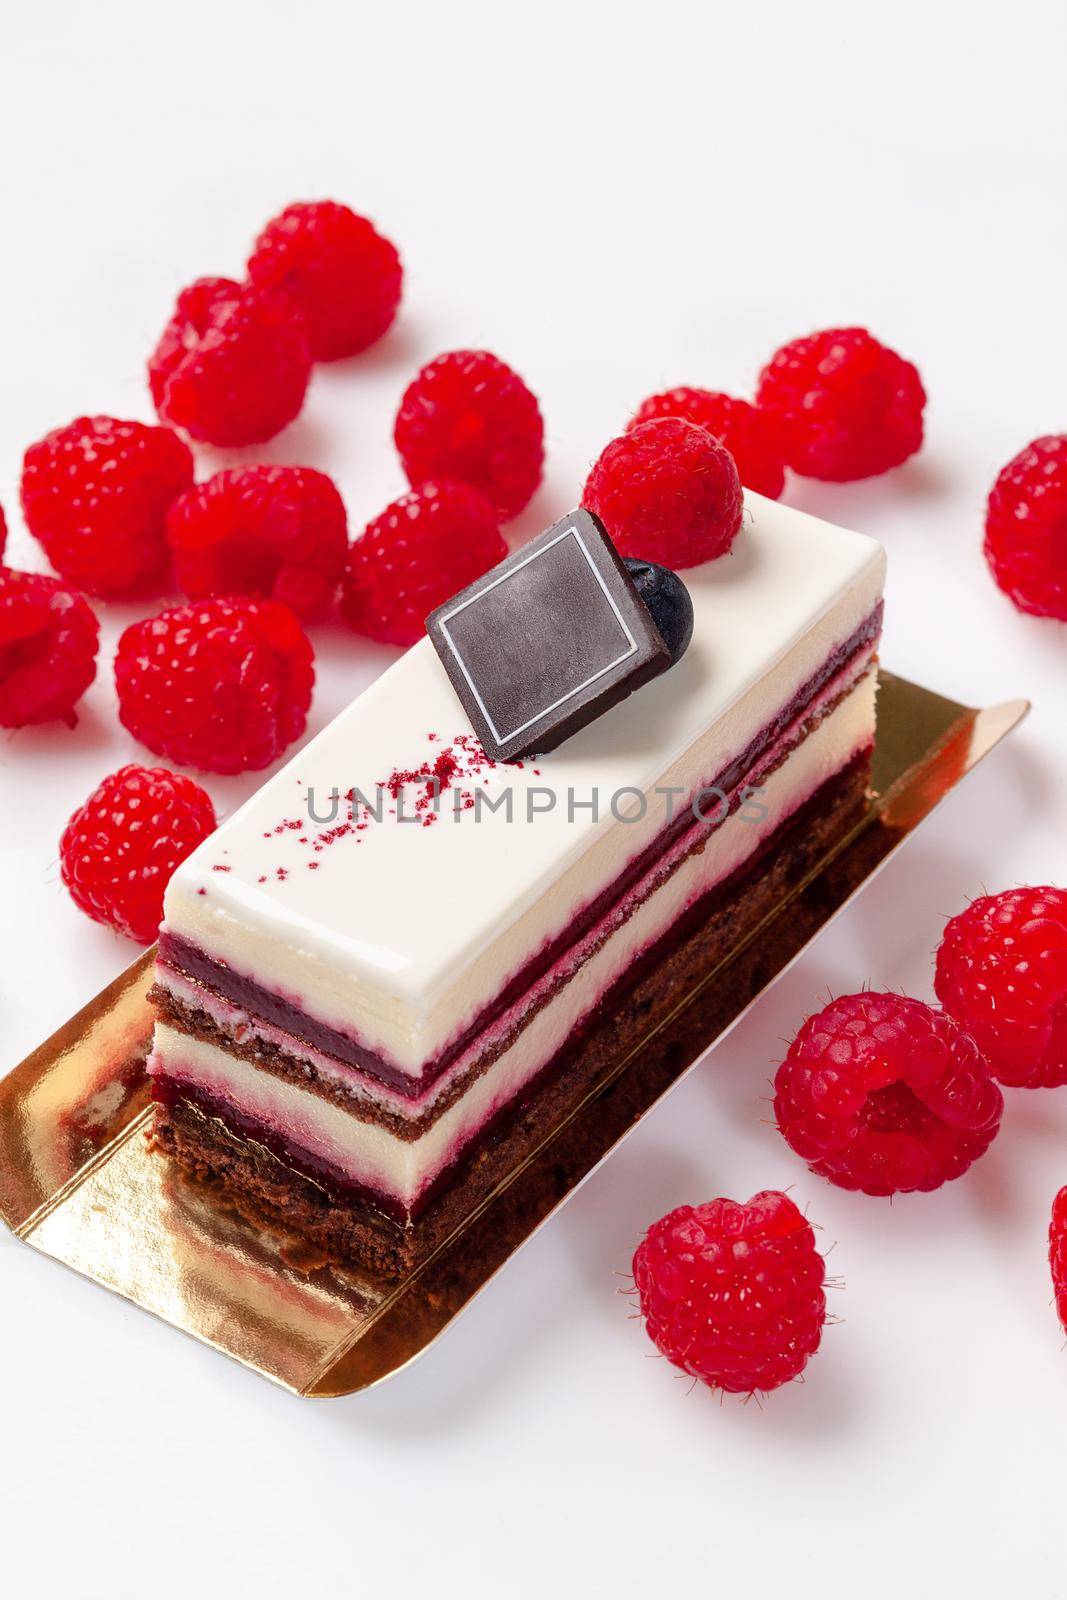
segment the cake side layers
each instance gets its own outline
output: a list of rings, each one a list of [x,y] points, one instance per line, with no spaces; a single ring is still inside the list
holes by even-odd
[[[671,820],[664,823],[650,845],[624,863],[621,873],[591,901],[575,910],[565,934],[544,940],[518,972],[507,975],[498,993],[488,996],[480,1011],[416,1073],[409,1072],[361,1038],[357,1025],[341,1031],[295,996],[273,992],[257,978],[218,961],[189,942],[165,931],[160,940],[157,985],[187,1002],[195,1000],[195,990],[233,1007],[232,1022],[259,1034],[267,1042],[293,1048],[295,1040],[350,1067],[356,1079],[370,1078],[377,1093],[394,1091],[400,1111],[407,1104],[420,1109],[441,1079],[455,1074],[496,1023],[527,996],[544,976],[560,965],[650,871],[716,825],[722,815],[734,810],[791,748],[807,735],[813,723],[871,668],[878,637],[879,611],[831,658],[791,704],[757,734],[746,752],[727,769],[671,803]],[[705,795],[704,804],[694,811],[694,797]],[[226,1021],[217,1008],[212,1010],[216,1021]]]
[[[455,759],[471,752],[449,688],[429,647],[418,645],[178,870],[167,896],[167,932],[278,992],[342,1031],[358,1016],[361,1039],[412,1077],[477,1020],[486,1003],[541,950],[652,844],[663,822],[651,805],[646,816],[618,821],[603,804],[600,816],[568,814],[567,794],[650,794],[663,784],[683,795],[728,767],[869,618],[880,597],[883,558],[872,542],[754,499],[754,516],[731,556],[687,574],[698,620],[693,645],[681,664],[541,762],[477,772]],[[320,808],[332,787],[365,789],[441,765],[452,795],[466,787],[496,802],[513,790],[517,817],[485,814],[478,825],[401,826],[393,805],[385,822],[368,827],[310,823],[313,794]],[[547,795],[556,805],[549,816],[523,810]]]
[[[509,1103],[558,1058],[585,1019],[625,980],[627,972],[702,900],[710,896],[762,848],[815,793],[871,746],[874,722],[874,674],[869,672],[767,778],[761,795],[766,817],[750,822],[737,812],[682,858],[667,877],[633,887],[575,973],[544,1001],[487,1070],[473,1080],[464,1094],[413,1139],[384,1124],[363,1120],[309,1086],[287,1081],[220,1046],[190,1037],[167,1024],[159,1026],[151,1072],[166,1082],[218,1104],[231,1104],[242,1118],[281,1133],[320,1169],[328,1169],[400,1215],[414,1215],[443,1172],[451,1168]]]
[[[645,1104],[649,1077],[665,1086],[675,1074],[677,1060],[695,1058],[714,1037],[725,996],[689,1008],[664,1031],[655,1031],[685,997],[801,883],[833,842],[862,817],[868,764],[861,760],[830,781],[735,879],[693,907],[692,914],[674,926],[618,998],[609,997],[561,1063],[544,1074],[468,1152],[457,1168],[439,1178],[435,1192],[412,1224],[400,1224],[337,1180],[312,1180],[274,1152],[264,1129],[255,1141],[231,1134],[222,1120],[172,1086],[161,1085],[154,1125],[156,1143],[186,1171],[223,1191],[225,1203],[236,1206],[257,1223],[314,1244],[330,1260],[360,1264],[393,1276],[425,1258],[454,1231],[585,1097],[639,1047],[640,1054],[611,1088],[612,1120],[621,1127],[631,1106],[637,1111]],[[750,942],[736,965],[736,984],[744,991],[773,967],[779,943],[776,926]],[[582,1141],[582,1119],[561,1147],[564,1156]],[[544,1168],[545,1182],[553,1182],[553,1168]]]

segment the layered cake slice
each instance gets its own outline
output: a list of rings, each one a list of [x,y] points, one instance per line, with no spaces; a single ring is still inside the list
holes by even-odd
[[[816,858],[863,805],[873,740],[884,555],[874,542],[750,494],[744,528],[729,556],[683,574],[695,609],[692,643],[682,659],[544,756],[504,762],[488,758],[429,639],[414,646],[177,870],[167,893],[155,992],[159,1015],[152,1061],[159,1144],[185,1167],[293,1226],[332,1255],[395,1271],[436,1246],[552,1127],[562,1114],[718,956],[766,914],[789,871]]]

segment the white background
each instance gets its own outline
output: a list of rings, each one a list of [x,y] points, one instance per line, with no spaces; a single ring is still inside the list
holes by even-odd
[[[942,1193],[887,1204],[840,1193],[807,1173],[772,1128],[764,1095],[782,1043],[823,996],[873,983],[927,996],[941,921],[982,888],[1067,879],[1063,730],[1067,629],[1018,616],[990,583],[979,551],[984,497],[998,468],[1035,434],[1065,429],[1064,9],[1061,4],[565,4],[234,4],[23,6],[4,20],[0,106],[0,496],[12,520],[11,563],[41,565],[16,513],[21,450],[83,409],[150,418],[142,364],[180,286],[199,273],[238,272],[257,226],[290,199],[335,196],[372,215],[400,244],[408,272],[403,314],[391,336],[363,360],[317,371],[304,416],[262,455],[324,467],[339,479],[355,530],[404,487],[389,437],[397,398],[419,363],[449,346],[486,344],[517,366],[544,402],[550,458],[545,488],[513,532],[524,537],[575,503],[588,463],[646,392],[680,382],[746,392],[778,343],[814,328],[862,321],[918,363],[930,393],[923,455],[889,478],[847,488],[790,482],[788,502],[881,536],[891,556],[884,658],[891,667],[973,704],[1029,694],[1035,714],[709,1061],[605,1168],[419,1365],[375,1393],[338,1402],[301,1403],[4,1238],[0,1242],[0,1586],[40,1596],[297,1594],[927,1595],[1065,1592],[1062,1527],[1067,1358],[1051,1304],[1044,1237],[1052,1193],[1067,1177],[1067,1091],[1011,1095],[1001,1137],[972,1175]],[[720,1404],[657,1361],[618,1289],[642,1229],[673,1204],[791,1184],[834,1248],[837,1315],[806,1381],[755,1405]],[[103,669],[77,728],[0,738],[0,1069],[14,1063],[132,958],[131,947],[80,917],[58,883],[57,840],[68,814],[105,772],[140,754],[115,721],[108,661],[117,629],[138,612],[108,609]],[[320,626],[316,730],[391,657]],[[227,811],[251,784],[211,782]]]

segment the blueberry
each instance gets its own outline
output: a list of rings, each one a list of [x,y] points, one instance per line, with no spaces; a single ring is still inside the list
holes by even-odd
[[[636,558],[623,558],[640,599],[648,610],[670,653],[672,667],[683,657],[692,637],[694,620],[692,600],[685,585],[675,572],[663,566]]]

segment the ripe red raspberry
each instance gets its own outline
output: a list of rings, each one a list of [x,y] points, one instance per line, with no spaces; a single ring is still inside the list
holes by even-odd
[[[144,944],[154,940],[162,917],[164,891],[174,870],[216,826],[215,810],[207,793],[191,779],[163,769],[130,764],[105,778],[69,821],[61,840],[60,855],[62,879],[78,906],[92,918]]]
[[[220,446],[241,446],[268,441],[298,415],[303,403],[311,371],[311,356],[306,323],[298,307],[284,294],[219,278],[202,278],[180,293],[174,313],[148,363],[150,390],[161,420],[185,431],[194,440]]]
[[[2,561],[3,555],[5,550],[8,530],[5,516],[2,507],[0,507],[0,561]]]
[[[390,504],[351,545],[341,596],[341,612],[354,631],[380,642],[408,647],[423,635],[425,618],[434,609],[495,566],[508,553],[494,511],[483,495],[463,484],[445,482],[440,484],[427,483]]]
[[[1067,435],[1049,435],[1034,440],[1002,469],[988,499],[984,552],[996,582],[1022,611],[1067,621]]]
[[[1016,1087],[1051,1087],[1067,1083],[1067,891],[1050,886],[1015,889],[978,899],[947,923],[937,956],[935,990],[945,1010],[973,1036],[998,1081]]]
[[[256,241],[248,266],[249,276],[255,284],[285,290],[299,304],[307,320],[313,359],[331,360],[352,356],[376,342],[393,322],[400,301],[403,271],[397,250],[368,220],[335,201],[293,203],[268,223]]]
[[[778,1126],[790,1147],[817,1173],[841,1187],[879,1196],[934,1189],[961,1175],[985,1151],[999,1128],[1004,1101],[976,1044],[950,1017],[919,1001],[890,994],[864,992],[837,999],[803,1023],[775,1077],[775,1110]]]
[[[599,517],[620,553],[666,565],[677,570],[711,560],[728,552],[742,522],[743,498],[737,469],[728,449],[704,429],[680,418],[664,418],[637,424],[608,444],[588,475],[582,504]]]
[[[295,616],[287,607],[272,601],[236,597],[211,599],[169,609],[126,629],[120,640],[115,665],[120,720],[133,736],[155,753],[180,765],[225,774],[266,767],[304,731],[314,680],[313,651]]]
[[[1053,1204],[1049,1235],[1049,1258],[1057,1312],[1061,1323],[1067,1333],[1067,1185],[1058,1192]]]
[[[503,521],[513,517],[529,502],[541,479],[543,463],[543,424],[537,400],[516,372],[492,354],[482,351],[459,350],[442,355],[422,368],[404,394],[395,423],[394,438],[408,479],[416,490],[428,481],[454,480],[480,490]]]
[[[172,505],[165,526],[179,588],[192,599],[231,594],[264,595],[287,604],[301,618],[321,611],[334,596],[348,549],[346,510],[337,490],[328,476],[309,468],[257,465],[220,472],[190,489]]]
[[[13,728],[59,719],[72,728],[77,720],[72,708],[95,678],[99,631],[98,621],[86,600],[56,579],[0,567],[0,727]]]
[[[780,348],[760,375],[756,404],[776,421],[786,464],[805,476],[832,481],[849,481],[879,474],[903,462],[920,448],[923,436],[923,410],[926,398],[917,369],[862,328],[832,329],[795,340]]]
[[[743,400],[700,388],[681,387],[650,396],[641,404],[629,425],[630,429],[641,423],[665,417],[677,417],[704,428],[718,439],[732,455],[742,484],[747,488],[771,498],[779,498],[784,486],[784,469],[776,427],[771,417]]]
[[[819,1346],[826,1313],[824,1260],[816,1249],[812,1226],[786,1194],[765,1190],[743,1204],[720,1198],[701,1206],[681,1206],[653,1224],[634,1254],[633,1272],[647,1332],[658,1349],[675,1366],[715,1389],[744,1394],[771,1390],[797,1377]]]
[[[52,432],[26,450],[21,483],[21,502],[28,529],[39,541],[53,567],[68,581],[91,594],[110,596],[132,593],[164,578],[168,561],[163,522],[169,505],[193,480],[193,459],[185,443],[168,428],[100,416],[80,418]]]

